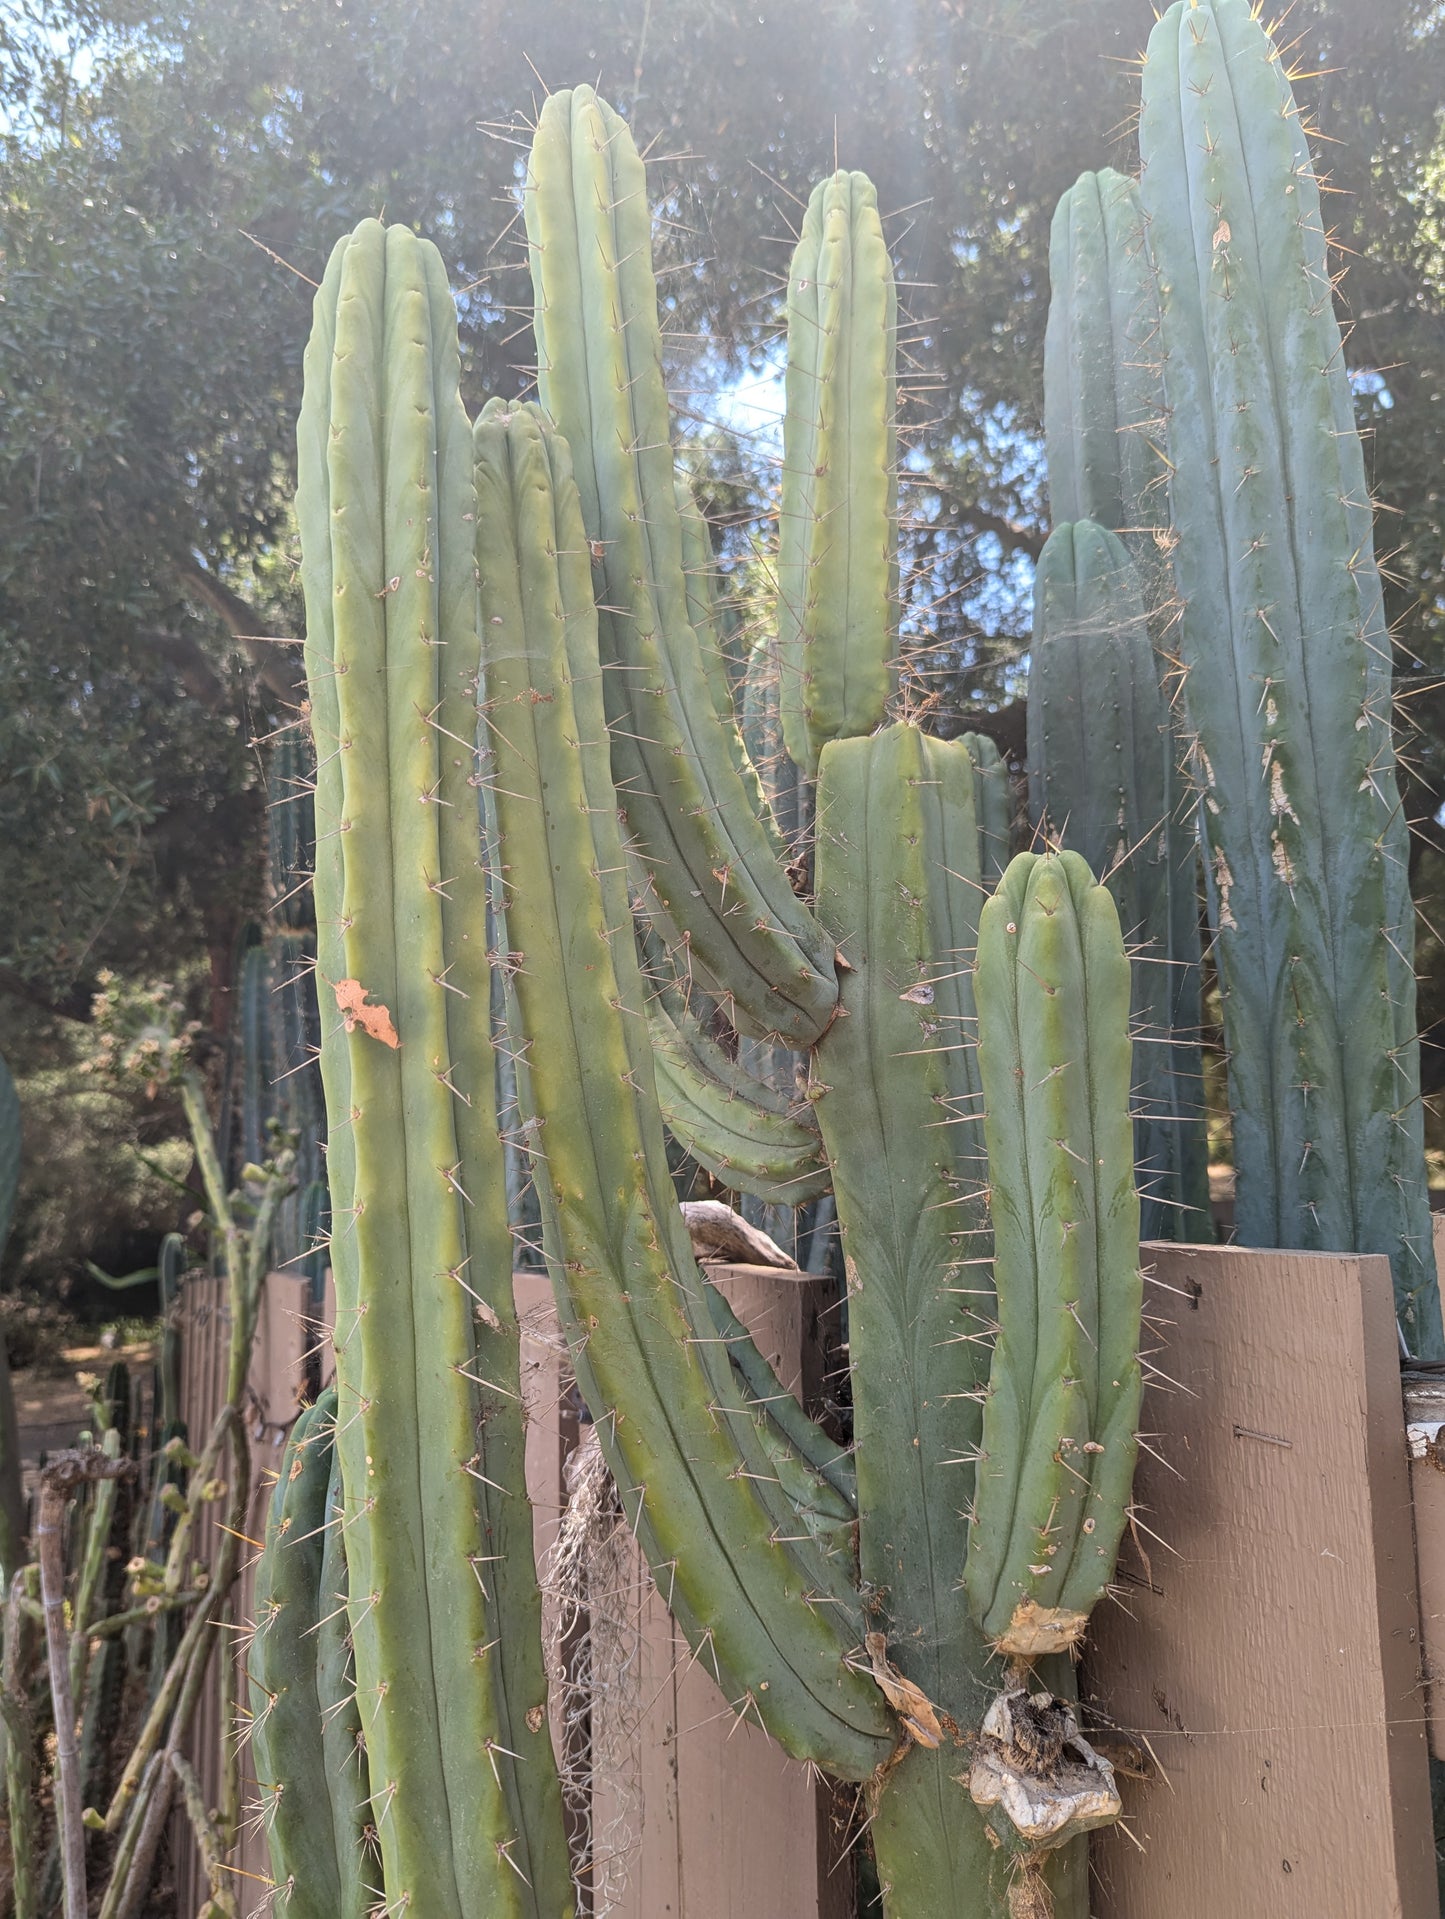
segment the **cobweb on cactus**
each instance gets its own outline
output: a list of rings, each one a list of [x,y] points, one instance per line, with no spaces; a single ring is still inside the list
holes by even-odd
[[[640,1847],[644,1810],[641,1777],[642,1734],[647,1702],[641,1681],[642,1613],[651,1583],[626,1522],[594,1426],[587,1425],[564,1470],[567,1501],[557,1535],[542,1569],[543,1629],[553,1735],[557,1753],[578,1909],[604,1919],[622,1906],[632,1861]]]

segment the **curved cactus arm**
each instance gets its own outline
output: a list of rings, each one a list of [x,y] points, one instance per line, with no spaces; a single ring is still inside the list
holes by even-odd
[[[896,291],[873,186],[863,173],[839,171],[813,188],[790,268],[783,462],[778,559],[778,631],[782,724],[789,755],[804,772],[815,775],[821,747],[834,738],[868,734],[881,723],[896,685],[897,609],[897,500]]]
[[[1332,294],[1318,188],[1288,81],[1247,0],[1174,5],[1152,32],[1143,77],[1141,187],[1159,280],[1182,666],[1204,804],[1235,1129],[1238,1234],[1245,1243],[1386,1252],[1392,1261],[1401,1327],[1415,1352],[1445,1355],[1425,1185],[1405,839],[1390,736],[1390,645],[1373,551],[1369,497]]]
[[[529,1036],[524,1075],[550,1261],[577,1368],[625,1502],[661,1587],[695,1645],[736,1701],[747,1696],[788,1749],[855,1778],[867,1775],[893,1744],[877,1689],[846,1662],[860,1635],[849,1570],[802,1533],[716,1331],[671,1188],[659,1119],[607,755],[585,538],[565,444],[534,410],[488,411],[477,425],[478,547],[486,657],[488,763],[522,1030]]]
[[[1089,520],[1056,526],[1043,551],[1035,581],[1035,618],[1028,687],[1028,749],[1032,817],[1103,876],[1132,947],[1132,1029],[1135,1039],[1135,1160],[1143,1197],[1144,1237],[1188,1240],[1211,1236],[1199,1033],[1176,1025],[1183,1008],[1198,1005],[1198,967],[1178,954],[1175,921],[1180,892],[1194,898],[1194,849],[1185,841],[1186,873],[1174,870],[1181,853],[1172,826],[1174,735],[1159,683],[1138,576],[1121,539]]]
[[[730,1188],[779,1205],[798,1206],[823,1194],[830,1186],[830,1174],[817,1129],[791,1114],[788,1104],[767,1085],[739,1069],[686,1013],[675,1023],[659,1001],[648,1012],[659,1106],[668,1129],[693,1158]]]
[[[751,1022],[805,1045],[822,1029],[837,1002],[832,952],[805,908],[795,898],[737,768],[741,746],[729,746],[688,619],[687,592],[657,315],[643,166],[624,124],[587,86],[550,95],[539,118],[524,195],[532,268],[541,401],[571,444],[586,531],[597,553],[599,623],[616,782],[631,834],[670,921],[686,935],[701,965]]]
[[[911,725],[892,725],[871,738],[834,741],[821,752],[818,792],[818,907],[845,960],[841,1016],[814,1051],[813,1092],[833,1171],[847,1278],[849,1356],[853,1387],[861,1572],[874,1626],[903,1675],[960,1728],[980,1725],[988,1698],[988,1646],[971,1619],[961,1585],[993,1308],[988,1274],[984,1163],[973,1033],[972,966],[982,892],[972,763],[964,746],[930,738]],[[1005,1910],[1009,1876],[960,1777],[958,1754],[945,1735],[935,1747],[920,1739],[876,1787],[871,1828],[889,1914]]]
[[[301,1412],[288,1442],[267,1516],[264,1547],[258,1560],[253,1604],[254,1626],[247,1657],[251,1718],[251,1745],[276,1893],[276,1909],[288,1919],[360,1919],[367,1906],[341,1899],[342,1868],[332,1810],[334,1782],[326,1759],[325,1726],[317,1689],[317,1630],[325,1605],[322,1570],[328,1527],[335,1527],[329,1509],[335,1400],[330,1393]],[[353,1831],[349,1851],[360,1850]]]
[[[1013,800],[1009,769],[995,742],[987,735],[966,731],[960,738],[973,764],[975,812],[979,836],[979,879],[986,893],[994,891],[1009,862],[1013,822]]]
[[[707,524],[685,475],[677,474],[675,492],[681,537],[687,618],[697,639],[699,658],[722,735],[752,809],[766,833],[776,859],[787,857],[758,769],[754,766],[738,720],[718,601],[718,566]]]
[[[1122,535],[1151,588],[1160,567],[1155,531],[1168,526],[1168,470],[1162,449],[1165,426],[1157,295],[1145,238],[1145,220],[1137,183],[1110,168],[1084,174],[1059,200],[1050,235],[1050,301],[1045,344],[1045,429],[1051,512],[1055,524],[1090,519]]]
[[[816,1422],[808,1418],[784,1386],[719,1288],[709,1283],[707,1295],[712,1321],[727,1345],[729,1357],[751,1402],[766,1409],[800,1457],[840,1495],[846,1510],[841,1512],[832,1501],[823,1501],[831,1515],[851,1519],[856,1517],[857,1498],[856,1477],[849,1450],[832,1442]]]
[[[1019,855],[981,915],[975,984],[994,1238],[994,1271],[999,1327],[991,1365],[965,1578],[969,1607],[992,1641],[1003,1651],[1030,1659],[1074,1645],[1111,1577],[1132,1486],[1141,1390],[1139,1224],[1130,1122],[1130,970],[1113,901],[1078,854]]]
[[[317,949],[329,1004],[322,1034],[335,1214],[341,1451],[352,1555],[349,1603],[386,1897],[453,1919],[569,1910],[570,1882],[547,1732],[527,1730],[541,1691],[516,1696],[517,1672],[492,1649],[540,1630],[536,1591],[503,1590],[493,1564],[496,1525],[515,1526],[530,1555],[518,1405],[506,1395],[510,1258],[492,1094],[481,877],[476,842],[453,824],[476,816],[471,756],[477,664],[470,431],[458,399],[455,316],[438,259],[407,230],[365,221],[338,250],[319,293],[299,442],[309,667],[318,753]]]
[[[780,706],[780,668],[776,640],[761,635],[750,648],[744,673],[741,702],[741,731],[746,750],[756,770],[780,834],[788,848],[796,848],[801,840],[806,816],[803,777],[785,749]]]

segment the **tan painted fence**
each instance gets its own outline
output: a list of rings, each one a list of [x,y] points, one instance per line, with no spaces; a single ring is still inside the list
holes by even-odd
[[[1149,1447],[1140,1475],[1138,1522],[1121,1571],[1122,1604],[1101,1608],[1083,1683],[1096,1712],[1151,1754],[1148,1778],[1125,1782],[1127,1830],[1097,1842],[1094,1919],[1438,1919],[1426,1771],[1427,1717],[1406,1444],[1387,1263],[1379,1258],[1147,1247],[1161,1381],[1148,1392]],[[846,1919],[852,1880],[838,1865],[834,1801],[731,1710],[676,1633],[629,1541],[615,1551],[596,1608],[593,1652],[606,1664],[585,1728],[597,1766],[572,1814],[592,1827],[596,1910],[651,1919]],[[577,1424],[544,1280],[518,1275],[531,1486],[543,1559],[555,1533]],[[259,1463],[276,1462],[315,1341],[296,1281],[272,1277],[253,1377],[253,1432]],[[801,1377],[808,1285],[762,1268],[716,1269],[735,1306],[791,1385]],[[218,1391],[223,1305],[202,1281],[186,1298],[188,1418],[201,1426]],[[1445,1673],[1445,1474],[1427,1463],[1437,1582],[1423,1610],[1439,1628]],[[267,1911],[264,1848],[253,1828],[240,1858],[248,1914]],[[221,1778],[214,1706],[196,1750],[213,1797]],[[251,1536],[258,1537],[265,1494],[258,1492]]]

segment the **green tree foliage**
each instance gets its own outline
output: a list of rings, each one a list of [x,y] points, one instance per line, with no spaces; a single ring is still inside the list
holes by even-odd
[[[0,26],[0,893],[6,900],[0,979],[75,1010],[98,964],[155,965],[158,949],[210,950],[216,971],[245,909],[260,810],[248,740],[283,718],[294,684],[299,609],[292,576],[291,437],[312,288],[334,235],[368,212],[411,221],[441,246],[460,294],[467,401],[526,389],[525,265],[513,214],[522,148],[506,131],[550,86],[600,76],[651,150],[677,386],[714,387],[719,370],[772,365],[784,247],[809,183],[837,159],[873,175],[899,266],[917,386],[909,402],[912,599],[904,635],[936,651],[951,700],[1006,700],[1046,516],[1038,433],[1048,225],[1055,198],[1084,164],[1133,165],[1132,68],[1153,16],[1146,0],[990,0],[884,8],[846,0],[670,0],[665,8],[600,0],[433,0],[424,15],[401,1],[29,0]],[[1403,684],[1425,682],[1441,662],[1445,309],[1438,112],[1445,31],[1430,0],[1301,0],[1291,17],[1306,96],[1326,127],[1356,327],[1349,344],[1392,540]],[[770,497],[769,445],[722,453],[701,446],[717,498],[747,509]],[[1445,794],[1445,701],[1422,695],[1424,811]]]

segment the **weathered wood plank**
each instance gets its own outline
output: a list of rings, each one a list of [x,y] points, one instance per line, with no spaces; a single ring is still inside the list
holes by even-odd
[[[1145,1423],[1152,1431],[1137,1483],[1140,1528],[1122,1563],[1123,1605],[1099,1609],[1087,1665],[1087,1688],[1100,1715],[1147,1741],[1163,1777],[1125,1789],[1132,1839],[1113,1832],[1096,1840],[1098,1919],[1217,1919],[1221,1913],[1298,1919],[1439,1919],[1432,1850],[1413,1538],[1390,1271],[1384,1258],[1157,1246],[1145,1248],[1149,1309],[1162,1321],[1153,1358],[1164,1378],[1148,1390]]]

